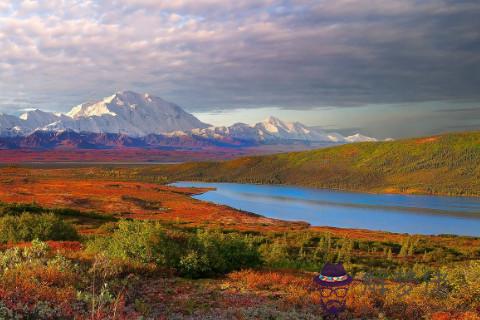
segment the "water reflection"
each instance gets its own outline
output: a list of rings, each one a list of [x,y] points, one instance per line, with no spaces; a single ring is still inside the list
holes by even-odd
[[[198,199],[225,205],[263,215],[268,217],[286,220],[305,221],[318,226],[330,226],[350,228],[361,228],[405,233],[438,234],[480,235],[480,199],[476,198],[429,196],[420,196],[342,192],[295,187],[226,183],[178,182],[176,186],[208,187],[217,189],[194,197]]]

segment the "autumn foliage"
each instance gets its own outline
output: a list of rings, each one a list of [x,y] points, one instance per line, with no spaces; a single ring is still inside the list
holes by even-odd
[[[480,301],[480,238],[455,236],[426,236],[324,227],[311,227],[307,224],[274,220],[229,208],[195,200],[189,196],[204,190],[176,188],[159,184],[155,176],[149,177],[145,168],[91,168],[50,169],[0,168],[0,230],[5,230],[0,235],[0,319],[164,319],[317,319],[323,314],[319,304],[319,293],[312,281],[325,262],[342,262],[354,279],[347,296],[347,311],[340,316],[347,319],[479,319]]]

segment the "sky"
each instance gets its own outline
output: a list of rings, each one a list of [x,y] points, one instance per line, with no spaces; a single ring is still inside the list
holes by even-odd
[[[15,114],[33,108],[63,112],[82,102],[96,100],[122,90],[147,92],[178,104],[204,121],[218,125],[227,125],[237,122],[255,123],[270,115],[344,133],[359,132],[381,138],[436,134],[444,131],[480,130],[480,2],[456,0],[237,0],[97,0],[0,0],[0,112]]]

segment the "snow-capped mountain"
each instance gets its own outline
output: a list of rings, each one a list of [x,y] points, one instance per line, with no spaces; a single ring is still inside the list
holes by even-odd
[[[54,122],[59,121],[66,118],[66,116],[53,113],[49,112],[45,112],[37,109],[29,111],[22,114],[18,117],[12,116],[13,115],[0,114],[0,136],[22,136],[30,134],[35,131]]]
[[[241,140],[249,140],[261,143],[267,143],[297,140],[295,141],[315,142],[338,143],[360,142],[369,141],[376,141],[376,139],[359,134],[351,136],[345,137],[338,133],[330,133],[317,128],[310,128],[298,122],[285,122],[277,118],[271,116],[264,120],[254,125],[250,125],[242,123],[237,123],[229,127],[222,126],[191,130],[190,132],[176,132],[171,135],[183,135],[187,134],[199,136],[206,138],[222,140],[234,139]]]
[[[345,141],[353,143],[354,142],[370,142],[379,141],[375,138],[369,137],[358,133],[353,135],[345,137]]]
[[[0,136],[10,136],[21,135],[23,134],[22,129],[23,131],[22,126],[21,119],[18,118],[14,116],[0,113]]]
[[[270,117],[259,123],[252,125],[237,123],[231,126],[212,127],[204,123],[178,106],[162,99],[148,94],[141,94],[129,91],[124,91],[95,102],[81,104],[73,108],[67,114],[58,114],[36,110],[29,111],[18,117],[0,114],[0,136],[7,137],[24,137],[33,135],[32,139],[19,139],[26,145],[38,145],[32,141],[57,140],[73,136],[67,132],[105,134],[115,134],[115,138],[108,136],[99,136],[114,139],[121,137],[123,142],[125,137],[140,138],[151,136],[140,144],[155,145],[159,140],[163,144],[169,144],[165,140],[186,142],[195,141],[195,145],[207,143],[239,145],[266,144],[280,144],[286,142],[298,141],[306,143],[344,143],[370,141],[377,139],[358,134],[346,137],[338,133],[330,133],[318,128],[308,127],[298,122],[286,122],[274,117]],[[34,135],[37,131],[46,132],[66,132],[69,134],[57,135]],[[80,138],[92,139],[97,136],[87,135]]]
[[[146,94],[140,94],[129,91],[117,93],[100,101],[92,103],[85,103],[77,106],[67,113],[65,119],[47,125],[44,129],[50,131],[55,131],[69,129],[79,132],[108,133],[119,133],[134,137],[138,137],[145,136],[149,134],[161,134],[178,130],[184,131],[196,128],[204,128],[208,126],[178,106],[163,99]]]
[[[54,131],[72,130],[78,132],[107,133],[116,133],[136,137],[145,136],[149,134],[161,134],[178,130],[190,130],[196,128],[205,128],[209,126],[174,104],[148,94],[140,94],[129,91],[120,92],[96,102],[78,105],[66,114],[58,114],[36,110],[26,112],[19,117],[8,115],[0,114],[0,136],[28,135],[37,130]]]
[[[310,128],[298,122],[284,122],[277,118],[271,116],[261,122],[256,124],[255,126],[267,140],[270,136],[276,139],[287,139],[311,141],[343,142],[345,141],[342,135],[335,133],[327,133],[321,130]]]
[[[19,118],[25,126],[32,130],[43,127],[52,123],[60,120],[66,118],[65,116],[39,110],[40,109],[34,109],[36,110],[29,111],[22,114]]]

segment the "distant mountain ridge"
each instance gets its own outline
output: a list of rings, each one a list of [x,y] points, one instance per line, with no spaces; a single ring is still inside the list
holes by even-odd
[[[199,129],[194,129],[188,132],[174,132],[169,135],[186,135],[197,136],[212,139],[229,140],[227,139],[246,140],[258,143],[276,143],[284,141],[322,142],[333,143],[340,143],[376,141],[376,139],[358,134],[346,137],[336,133],[328,133],[322,130],[310,128],[298,122],[285,122],[277,118],[271,116],[264,120],[254,125],[250,125],[243,123],[236,123],[228,127],[224,126],[203,128]]]
[[[183,145],[190,143],[192,146],[205,145],[247,146],[251,145],[291,143],[295,141],[303,143],[344,143],[370,141],[376,141],[376,139],[358,134],[346,137],[338,133],[329,133],[317,128],[310,128],[298,122],[285,122],[272,116],[254,125],[239,123],[229,126],[213,127],[201,121],[177,105],[146,93],[141,94],[130,91],[123,91],[95,102],[81,104],[72,108],[67,114],[45,112],[38,109],[26,112],[19,117],[4,114],[0,114],[0,136],[2,140],[0,147],[5,148],[46,148],[66,146],[87,146],[101,148],[121,145],[150,146],[179,143]]]
[[[54,131],[46,131],[38,130],[27,136],[0,137],[0,149],[8,149],[12,150],[17,149],[104,149],[127,148],[166,148],[189,149],[191,150],[209,147],[248,147],[256,145],[250,141],[233,140],[225,141],[215,139],[211,139],[193,135],[175,135],[175,136],[151,134],[143,137],[133,137],[123,134],[107,133],[77,132],[72,130]]]

